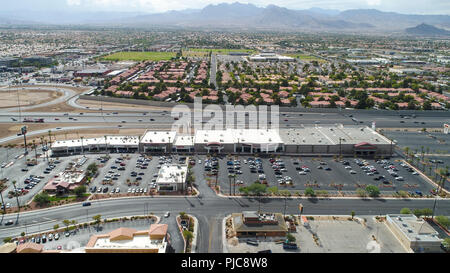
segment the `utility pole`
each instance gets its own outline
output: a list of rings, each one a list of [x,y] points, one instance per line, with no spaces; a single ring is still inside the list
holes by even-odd
[[[21,108],[20,103],[19,90],[17,90],[18,107],[19,113],[19,120],[18,122],[22,121],[21,120]]]
[[[83,141],[84,137],[82,135],[81,139],[82,153],[84,156],[84,150]]]
[[[24,137],[24,143],[25,149],[24,154],[26,155],[28,154],[27,147],[26,139],[27,127],[25,126],[24,125],[21,129],[21,133]]]

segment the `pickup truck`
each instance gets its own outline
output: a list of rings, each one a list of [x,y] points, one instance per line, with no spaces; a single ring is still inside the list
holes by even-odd
[[[298,249],[298,247],[296,243],[283,243],[283,249]]]

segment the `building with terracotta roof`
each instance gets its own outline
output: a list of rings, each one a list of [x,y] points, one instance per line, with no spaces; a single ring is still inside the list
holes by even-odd
[[[29,243],[20,244],[17,246],[16,251],[18,253],[41,253],[43,250],[44,246],[41,244],[34,243],[28,242]]]
[[[167,244],[166,235],[167,237],[168,224],[151,224],[148,230],[143,230],[139,231],[131,228],[120,228],[112,231],[106,234],[96,235],[91,236],[91,237],[85,248],[85,253],[166,253]]]

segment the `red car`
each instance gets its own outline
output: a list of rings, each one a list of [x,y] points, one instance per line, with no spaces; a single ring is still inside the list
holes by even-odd
[[[120,163],[120,166],[126,166],[126,164],[124,163]]]

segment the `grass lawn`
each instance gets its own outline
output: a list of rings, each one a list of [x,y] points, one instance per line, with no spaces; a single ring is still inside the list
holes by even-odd
[[[154,61],[169,60],[174,57],[176,57],[176,53],[174,52],[118,52],[107,56],[106,56],[102,58],[103,60],[112,61],[148,61],[146,60]]]
[[[302,54],[285,54],[290,57],[297,58],[304,61],[316,61],[322,63],[326,62],[326,61],[320,58],[318,58],[314,56]]]
[[[59,197],[55,196],[50,196],[50,201],[52,202],[56,202],[64,200],[67,200],[72,201],[77,199],[78,198],[74,195],[72,196]],[[90,195],[89,193],[85,193],[84,196],[87,197]]]
[[[245,49],[216,49],[198,48],[190,48],[189,51],[205,52],[209,52],[211,51],[215,53],[218,53],[227,54],[231,52],[246,52],[252,54],[256,52],[255,50]]]

